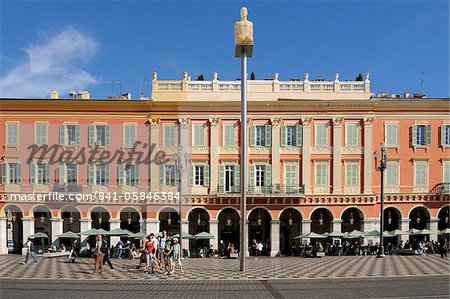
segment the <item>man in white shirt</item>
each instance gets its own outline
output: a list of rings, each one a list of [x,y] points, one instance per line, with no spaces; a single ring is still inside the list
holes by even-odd
[[[260,240],[257,245],[258,253],[259,256],[262,256],[263,246],[262,242]]]
[[[25,258],[23,262],[23,265],[26,265],[28,261],[29,256],[31,256],[35,263],[33,264],[35,265],[37,264],[37,260],[35,252],[35,248],[33,243],[31,240],[31,238],[28,238],[28,240],[25,245],[26,249],[27,247],[27,252]]]

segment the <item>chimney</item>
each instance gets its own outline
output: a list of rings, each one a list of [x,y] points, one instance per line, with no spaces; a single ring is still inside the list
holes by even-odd
[[[90,99],[89,98],[89,92],[87,91],[82,91],[81,94],[81,99],[86,100]]]
[[[52,89],[50,95],[50,99],[58,99],[59,97],[58,92],[54,89]]]

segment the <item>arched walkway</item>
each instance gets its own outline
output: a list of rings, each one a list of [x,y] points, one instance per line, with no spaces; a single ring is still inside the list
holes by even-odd
[[[240,241],[240,230],[239,232],[240,224],[240,218],[238,213],[235,209],[231,208],[224,208],[218,216],[218,229],[219,247],[219,251],[223,251],[223,247],[225,247],[225,251],[227,250],[229,245],[233,244],[236,249],[241,248],[239,247]],[[223,240],[223,245],[220,244]],[[220,248],[222,245],[222,249]]]
[[[95,207],[90,211],[92,223],[92,228],[99,229],[103,229],[109,231],[110,229],[110,223],[109,221],[111,217],[109,211],[106,209],[102,207]]]
[[[293,238],[297,236],[301,233],[301,223],[302,217],[299,211],[293,208],[287,208],[281,213],[280,218],[280,249],[281,253],[286,254],[292,254],[292,248],[295,243]]]
[[[333,217],[330,211],[324,208],[318,208],[312,213],[311,218],[311,232],[322,234],[326,232],[331,232],[332,230],[332,223]]]
[[[122,229],[126,229],[134,233],[136,233],[140,231],[140,216],[139,212],[135,209],[131,207],[126,207],[120,211],[120,228]]]
[[[198,234],[202,232],[210,232],[210,215],[205,209],[201,208],[195,208],[191,210],[188,216],[189,226],[189,234],[194,235]],[[195,239],[191,239],[189,242],[189,252],[195,256],[199,255],[200,250],[203,250],[204,257],[209,250],[210,240],[208,239],[199,240]]]
[[[262,208],[255,208],[250,212],[249,216],[248,231],[249,239],[248,243],[251,248],[252,242],[254,239],[257,242],[261,241],[263,245],[263,255],[270,255],[271,239],[271,216],[267,210]]]
[[[21,254],[21,250],[23,246],[23,224],[22,220],[23,216],[22,210],[16,205],[6,205],[4,209],[6,216],[6,231],[1,233],[5,233],[7,237],[6,240],[7,244],[6,245],[8,249],[8,253],[12,253]]]
[[[160,228],[160,232],[165,231],[170,235],[176,234],[179,233],[180,227],[179,215],[177,211],[173,208],[169,207],[164,207],[159,213]]]
[[[364,231],[363,225],[364,217],[362,211],[357,208],[353,207],[345,210],[342,214],[341,220],[342,220],[341,228],[341,232],[350,232],[354,230]]]

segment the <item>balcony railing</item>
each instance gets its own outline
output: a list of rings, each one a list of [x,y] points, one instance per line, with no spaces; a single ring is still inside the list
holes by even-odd
[[[76,193],[81,193],[82,191],[82,184],[70,183],[68,184],[54,184],[53,187],[53,192],[57,192]]]
[[[270,194],[274,195],[281,194],[279,195],[296,194],[304,194],[304,185],[299,186],[297,185],[288,185],[274,184],[276,185],[258,187],[252,186],[248,186],[248,194],[261,194],[265,195]],[[240,187],[235,187],[225,188],[225,186],[218,185],[218,194],[227,194],[240,193]]]

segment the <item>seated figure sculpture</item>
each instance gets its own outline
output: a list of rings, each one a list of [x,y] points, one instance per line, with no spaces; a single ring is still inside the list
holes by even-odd
[[[235,23],[235,44],[238,45],[240,44],[253,45],[253,23],[247,20],[248,11],[246,7],[242,7],[240,11],[241,19]]]

